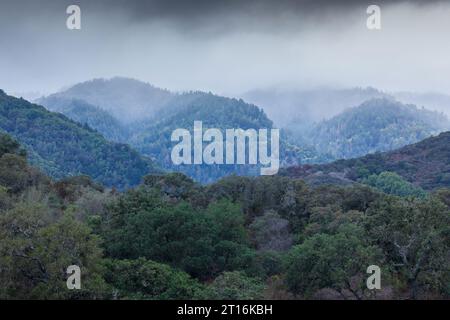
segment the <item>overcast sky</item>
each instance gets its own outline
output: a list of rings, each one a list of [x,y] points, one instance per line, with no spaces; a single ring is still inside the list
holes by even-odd
[[[0,88],[10,93],[24,93],[31,92],[50,93],[78,82],[100,77],[126,76],[136,78],[172,90],[201,90],[230,95],[237,94],[253,89],[275,86],[291,88],[306,88],[316,86],[373,86],[384,90],[439,91],[450,95],[450,1],[403,1],[385,1],[279,0],[275,1],[239,0],[216,1],[212,0],[155,0],[151,1],[123,0],[91,0],[87,1],[45,0],[0,0]],[[376,31],[366,29],[366,10],[369,4],[380,4],[382,12],[382,30]],[[75,31],[66,29],[66,7],[71,4],[79,4],[82,12],[82,29]]]

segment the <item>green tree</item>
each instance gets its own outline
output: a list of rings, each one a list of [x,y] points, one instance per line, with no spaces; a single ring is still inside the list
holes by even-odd
[[[401,196],[416,196],[422,198],[426,197],[427,193],[420,187],[416,187],[412,184],[407,181],[399,175],[393,172],[383,172],[378,175],[371,175],[366,179],[362,181],[362,182],[378,189],[388,194],[396,195]]]
[[[184,201],[176,203],[164,201],[159,190],[144,189],[137,191],[130,192],[119,199],[112,209],[112,217],[104,231],[107,251],[112,257],[124,259],[133,259],[142,257],[171,265],[181,269],[196,277],[204,279],[211,277],[225,270],[232,270],[243,267],[248,264],[252,256],[248,244],[243,215],[239,207],[226,200],[216,202],[210,205],[205,209],[193,207]]]
[[[207,290],[206,296],[208,299],[221,300],[251,300],[262,299],[264,296],[265,285],[259,279],[246,276],[246,275],[237,271],[232,272],[225,272],[217,277],[209,286]]]
[[[54,220],[50,210],[43,204],[22,204],[0,215],[0,266],[0,281],[2,285],[0,289],[0,297],[7,299],[58,299],[101,298],[105,293],[106,287],[102,278],[101,257],[101,251],[99,247],[99,239],[83,224],[74,220],[70,214],[66,214]],[[81,290],[68,290],[66,284],[67,275],[66,270],[69,265],[78,265],[81,270]]]
[[[360,299],[364,297],[365,280],[364,276],[368,266],[374,264],[379,264],[381,257],[380,251],[377,247],[368,245],[364,240],[364,233],[362,229],[354,225],[341,226],[339,232],[333,235],[325,234],[317,234],[305,240],[304,243],[294,247],[286,259],[286,283],[289,290],[295,294],[310,297],[320,289],[330,288],[335,290],[345,297],[350,293],[355,298]]]
[[[366,225],[370,238],[380,246],[386,254],[389,263],[410,289],[410,296],[415,299],[420,293],[431,292],[448,293],[448,283],[450,272],[450,266],[448,262],[450,257],[450,211],[442,202],[434,198],[423,200],[387,197],[382,201],[377,202],[368,210]]]
[[[167,265],[144,259],[143,257],[135,260],[118,260],[108,259],[105,263],[106,268],[105,279],[114,289],[114,297],[122,299],[156,299],[160,300],[175,299],[194,299],[202,297],[204,288],[199,282],[191,278],[187,273],[174,269]]]

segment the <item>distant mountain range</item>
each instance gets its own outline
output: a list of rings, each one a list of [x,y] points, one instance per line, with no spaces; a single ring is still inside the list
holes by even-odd
[[[259,103],[258,106],[237,99],[221,97],[210,93],[198,92],[174,93],[133,79],[113,78],[108,80],[98,79],[78,84],[65,90],[36,100],[50,110],[62,113],[75,121],[93,128],[110,140],[129,144],[143,155],[151,158],[163,168],[172,171],[181,171],[201,182],[211,182],[229,174],[252,175],[258,173],[258,167],[226,165],[214,166],[174,166],[170,158],[170,151],[173,146],[169,136],[177,127],[192,130],[194,121],[202,121],[205,127],[222,129],[235,128],[268,128],[277,127],[282,129],[281,148],[281,165],[287,166],[328,162],[343,158],[352,158],[375,152],[392,150],[421,140],[450,128],[449,122],[445,115],[398,102],[393,96],[372,88],[358,88],[341,90],[327,89],[318,89],[307,91],[280,92],[265,90],[251,92],[244,95],[250,101]],[[274,126],[272,119],[279,125]]]
[[[138,184],[142,176],[157,170],[151,160],[142,156],[127,145],[108,141],[101,134],[87,126],[74,121],[59,113],[51,112],[41,106],[7,95],[0,89],[0,130],[9,134],[18,140],[27,150],[31,163],[40,167],[54,178],[83,174],[88,175],[107,186],[123,189]],[[76,110],[81,112],[82,108]]]
[[[387,97],[392,99],[392,96],[376,89],[370,87],[368,88],[334,89],[330,88],[318,88],[307,90],[286,90],[273,88],[269,89],[254,90],[245,93],[241,96],[244,100],[262,107],[268,115],[274,121],[276,125],[296,131],[300,130],[299,126],[305,126],[328,119],[339,114],[348,108],[357,106],[368,100]]]
[[[445,94],[433,92],[427,92],[421,93],[404,91],[394,92],[387,92],[376,89],[372,87],[362,88],[358,87],[341,89],[322,87],[310,89],[288,89],[272,88],[253,90],[239,96],[249,102],[261,106],[277,126],[288,127],[293,126],[294,130],[298,123],[305,124],[312,122],[318,122],[329,119],[339,114],[349,108],[357,106],[368,100],[380,98],[394,99],[405,104],[413,104],[419,107],[424,107],[429,110],[441,112],[450,117],[450,96]]]
[[[109,139],[128,143],[142,154],[152,158],[164,169],[184,172],[195,179],[202,182],[211,182],[229,174],[256,175],[259,171],[259,166],[251,165],[231,165],[173,166],[170,156],[170,151],[174,144],[170,139],[173,130],[180,128],[191,130],[195,121],[202,121],[205,129],[209,128],[228,129],[273,129],[273,123],[259,107],[247,103],[242,100],[233,99],[202,92],[172,93],[130,79],[120,92],[123,105],[116,103],[112,106],[104,105],[117,95],[118,85],[127,81],[123,78],[114,78],[110,80],[95,80],[77,85],[73,88],[39,99],[38,102],[51,110],[60,112],[80,123],[85,123],[101,133]],[[319,155],[312,147],[296,145],[282,131],[280,144],[281,164],[285,166],[303,163],[312,163],[323,162],[330,159]],[[135,92],[140,92],[140,96],[147,96],[146,107],[137,107],[129,104]],[[137,112],[140,116],[121,118],[122,109],[130,110],[130,113]],[[94,100],[92,97],[100,86],[100,92]],[[109,95],[106,88],[115,89]],[[151,100],[152,96],[157,97],[155,102]],[[148,110],[148,114],[143,114],[144,110]],[[144,86],[149,93],[144,92]],[[162,103],[161,96],[165,96]]]

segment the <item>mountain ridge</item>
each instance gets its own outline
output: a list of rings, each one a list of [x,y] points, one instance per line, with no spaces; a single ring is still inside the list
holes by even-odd
[[[139,183],[142,176],[156,170],[152,162],[144,158],[127,145],[108,141],[99,133],[88,126],[75,122],[62,114],[49,111],[42,106],[31,103],[23,99],[9,96],[0,91],[0,128],[5,132],[11,135],[29,150],[29,157],[33,164],[37,165],[53,177],[60,178],[67,176],[83,174],[91,175],[93,179],[111,187],[114,186],[121,189],[130,187]]]
[[[289,167],[281,170],[279,175],[304,179],[313,184],[326,184],[331,183],[346,184],[354,182],[360,182],[364,179],[373,174],[379,174],[383,172],[394,172],[401,176],[407,181],[426,190],[432,190],[450,186],[450,130],[425,139],[421,141],[392,151],[375,153],[352,159],[340,160],[327,164],[310,165]]]

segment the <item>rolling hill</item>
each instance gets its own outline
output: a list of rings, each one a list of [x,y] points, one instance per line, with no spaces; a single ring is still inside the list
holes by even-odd
[[[60,112],[81,123],[86,123],[111,140],[127,142],[144,156],[150,157],[164,169],[184,172],[196,180],[202,182],[211,182],[229,174],[254,175],[259,172],[259,166],[237,165],[229,165],[173,166],[170,156],[171,149],[175,144],[170,139],[173,130],[180,128],[191,130],[195,121],[202,121],[205,128],[234,129],[268,129],[273,128],[273,123],[260,108],[240,100],[223,97],[203,92],[189,92],[177,94],[162,90],[144,83],[136,84],[136,80],[120,78],[114,78],[110,80],[95,80],[82,83],[66,90],[37,100],[49,109]],[[282,165],[292,165],[302,163],[313,163],[322,162],[328,159],[317,154],[313,148],[296,144],[282,131],[280,144]],[[143,101],[133,100],[132,96],[136,90],[129,90],[138,86],[156,94],[147,94],[146,108],[141,108]],[[115,101],[112,106],[108,106],[111,97],[117,95],[120,90],[122,101],[127,101],[121,106]],[[125,118],[119,116],[123,112],[136,113]],[[119,89],[119,84],[123,84],[123,89]],[[100,95],[109,99],[100,99]],[[108,93],[108,89],[116,91]],[[92,99],[92,95],[96,95],[96,99]]]
[[[100,132],[106,139],[118,142],[125,142],[129,136],[129,129],[108,112],[100,108],[90,104],[83,100],[53,96],[49,96],[49,97],[37,99],[37,103],[44,106],[51,111],[62,113],[71,119],[82,124],[86,124],[90,127]]]
[[[244,100],[262,107],[269,117],[274,121],[276,125],[289,129],[295,132],[299,131],[299,123],[303,126],[308,126],[313,123],[328,119],[341,113],[350,107],[359,105],[368,100],[376,98],[390,97],[389,95],[374,88],[369,87],[367,88],[350,88],[346,89],[324,88],[302,89],[282,89],[272,88],[249,91],[241,96]]]
[[[129,144],[143,155],[151,158],[161,167],[168,170],[180,171],[201,182],[211,182],[229,174],[254,175],[260,170],[257,166],[226,165],[174,166],[170,158],[171,148],[176,144],[170,141],[171,132],[179,128],[192,129],[194,121],[202,121],[205,127],[222,129],[237,128],[247,129],[274,128],[273,122],[261,108],[240,99],[234,99],[203,92],[173,93],[136,80],[123,78],[98,79],[81,83],[65,90],[37,100],[50,110],[61,112],[72,119],[93,128],[110,140]],[[293,100],[284,101],[285,95],[260,94],[255,97],[268,98],[263,105],[280,103],[280,108],[270,109],[275,118],[282,116],[289,118],[291,122],[281,129],[281,166],[290,166],[328,162],[338,159],[353,158],[376,152],[392,150],[421,140],[450,128],[449,120],[442,114],[399,103],[389,96],[373,88],[362,89],[356,88],[345,90],[316,90],[290,95]],[[296,121],[295,116],[303,108],[313,112],[306,122]],[[323,115],[328,105],[328,116],[337,114],[333,117],[316,123],[310,119],[319,119],[319,113]],[[295,110],[294,103],[301,102],[304,107]],[[358,103],[357,107],[350,108],[351,103]]]
[[[309,135],[310,143],[316,147],[318,152],[330,154],[336,159],[357,157],[380,151],[387,151],[420,141],[430,136],[450,129],[450,123],[444,114],[417,108],[413,105],[405,105],[391,99],[382,98],[368,100],[357,107],[351,108],[328,120],[319,123],[310,130]]]
[[[108,112],[114,117],[124,123],[128,124],[137,121],[150,119],[164,108],[176,95],[168,91],[137,80],[119,77],[109,79],[96,79],[77,84],[67,89],[46,97],[47,99],[51,99],[55,102],[57,98],[82,100],[93,106],[98,107]],[[45,105],[44,101],[37,101]]]
[[[178,105],[170,110],[158,120],[142,128],[131,137],[130,144],[143,154],[151,157],[163,167],[169,170],[180,171],[202,182],[211,182],[230,174],[245,175],[259,175],[259,165],[198,165],[194,166],[188,165],[173,165],[170,156],[171,150],[174,144],[170,139],[172,132],[178,128],[184,128],[192,132],[194,121],[202,121],[204,130],[208,128],[229,129],[268,129],[273,128],[272,122],[261,109],[254,105],[248,104],[241,100],[227,98],[207,93],[196,92],[184,94],[178,97]],[[280,165],[289,165],[303,163],[320,162],[319,156],[313,149],[303,148],[290,143],[282,130],[280,140]]]
[[[88,175],[97,181],[109,186],[114,186],[121,189],[138,184],[142,176],[155,170],[151,161],[143,157],[127,145],[107,141],[101,134],[87,126],[73,121],[61,114],[48,111],[44,107],[7,95],[0,89],[0,130],[9,134],[18,140],[27,150],[31,163],[40,167],[54,178],[83,174]]]
[[[329,164],[315,165],[295,166],[281,170],[280,175],[301,178],[312,184],[326,184],[330,183],[341,184],[347,184],[357,181],[359,182],[374,174],[380,174],[383,172],[393,172],[399,175],[409,182],[426,190],[431,190],[450,186],[450,132],[445,132],[436,136],[430,137],[417,143],[405,146],[399,149],[387,152],[371,154],[359,158],[344,160],[339,160]]]

